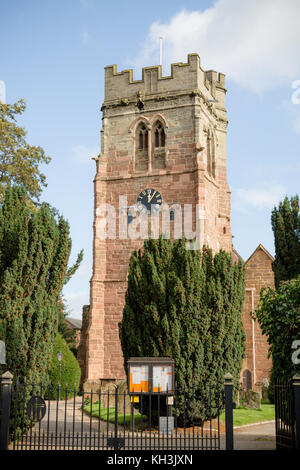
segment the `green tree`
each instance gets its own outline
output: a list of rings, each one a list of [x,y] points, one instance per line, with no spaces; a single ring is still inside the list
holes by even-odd
[[[157,240],[146,240],[143,249],[133,253],[130,260],[127,292],[122,321],[119,326],[121,344],[124,357],[124,366],[127,372],[127,360],[131,357],[170,357],[175,360],[176,380],[177,390],[182,391],[185,387],[196,390],[209,383],[213,386],[223,382],[223,377],[226,372],[231,372],[237,385],[245,347],[245,336],[241,316],[244,297],[244,266],[240,263],[234,263],[231,256],[222,250],[213,257],[211,249],[195,250],[186,250],[186,240],[170,241],[161,238]],[[208,407],[202,402],[190,397],[188,415],[199,420],[207,419],[206,411]],[[178,404],[178,410],[182,415],[183,405],[183,397],[181,393]],[[212,408],[217,411],[217,395],[212,395]]]
[[[274,233],[275,251],[275,259],[273,263],[273,269],[275,277],[275,285],[277,289],[282,281],[289,280],[296,277],[300,272],[300,223],[299,200],[297,195],[289,200],[287,196],[284,201],[279,203],[279,207],[273,209],[271,218],[272,228]]]
[[[68,346],[72,352],[75,356],[75,358],[77,354],[76,337],[76,332],[74,329],[70,328],[66,322],[66,317],[68,316],[68,312],[64,301],[61,297],[59,301],[58,312],[58,331],[64,340],[67,342]]]
[[[70,349],[75,356],[77,355],[76,336],[76,331],[68,326],[65,320],[68,315],[68,311],[62,296],[60,296],[58,307],[58,331],[66,341]],[[79,267],[82,261],[83,257],[83,250],[81,250],[78,255],[76,261],[73,266],[68,269],[65,275],[64,281],[64,285],[69,282],[71,278],[75,273]]]
[[[58,313],[61,290],[69,272],[67,267],[71,248],[71,242],[68,223],[46,204],[42,204],[34,211],[30,209],[26,203],[29,197],[25,189],[20,187],[7,187],[4,200],[0,207],[0,338],[5,340],[7,352],[7,369],[22,380],[38,383],[47,378],[47,371],[58,327]]]
[[[259,304],[257,309],[253,315],[258,321],[263,334],[267,335],[269,346],[269,355],[272,355],[273,367],[271,377],[271,400],[273,397],[273,390],[274,380],[278,379],[285,381],[292,377],[295,373],[299,372],[299,364],[295,364],[292,360],[293,349],[292,348],[293,341],[300,340],[300,275],[295,279],[281,283],[277,290],[269,288],[265,288],[261,291]]]
[[[59,377],[59,363],[57,355],[60,351],[62,353],[61,370],[61,379],[60,383],[61,387],[60,399],[70,398],[74,396],[74,391],[78,391],[79,389],[81,370],[77,360],[60,333],[58,333],[55,342],[48,371],[49,385],[47,389],[45,389],[45,398],[57,399],[58,395]]]
[[[26,141],[26,131],[16,123],[16,117],[23,114],[26,108],[25,101],[22,99],[13,105],[0,103],[0,201],[3,200],[4,195],[7,185],[12,184],[23,185],[26,189],[31,198],[38,198],[41,192],[42,186],[46,186],[45,180],[45,176],[39,171],[39,164],[48,164],[51,159],[45,155],[44,151],[41,147],[29,145]]]

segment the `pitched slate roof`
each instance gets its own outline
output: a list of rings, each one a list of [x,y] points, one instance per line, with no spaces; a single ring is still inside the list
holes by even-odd
[[[82,320],[80,319],[68,317],[67,317],[64,319],[74,327],[74,329],[81,329],[82,327]]]

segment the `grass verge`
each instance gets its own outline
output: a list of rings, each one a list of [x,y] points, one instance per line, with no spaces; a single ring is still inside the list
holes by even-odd
[[[101,404],[100,411],[100,420],[107,421],[111,423],[115,423],[115,408],[104,408]],[[99,419],[99,403],[94,403],[91,408],[90,404],[85,405],[83,409],[86,413],[90,414],[94,417]],[[124,425],[124,421],[126,427],[130,427],[130,413],[126,413],[124,418],[124,413],[120,414],[122,415],[118,415],[118,425]],[[141,415],[140,413],[135,413],[134,416],[135,425],[140,425],[144,421],[148,419],[145,415]]]
[[[234,426],[240,426],[253,423],[274,420],[275,418],[275,405],[271,404],[261,404],[261,408],[259,410],[251,409],[240,407],[234,410],[233,411],[233,422]],[[225,413],[220,414],[220,420],[225,422]]]
[[[261,404],[261,408],[258,410],[241,407],[233,410],[233,422],[234,426],[239,426],[266,421],[270,421],[275,419],[275,406],[272,404],[268,404]],[[108,409],[101,405],[100,410],[100,420],[107,421],[110,423],[115,423],[115,408],[110,408]],[[91,408],[90,404],[84,405],[84,411],[94,417],[99,419],[99,403],[94,403]],[[134,416],[135,426],[140,427],[141,424],[146,425],[148,419],[147,416],[135,412]],[[125,414],[125,422],[124,419],[124,413],[118,416],[118,425],[124,425],[129,428],[130,426],[130,413]],[[225,412],[220,415],[220,422],[225,424]]]

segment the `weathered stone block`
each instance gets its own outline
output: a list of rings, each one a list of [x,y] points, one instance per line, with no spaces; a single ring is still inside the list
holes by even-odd
[[[251,390],[247,390],[249,391],[245,391],[242,393],[242,397],[240,400],[240,406],[251,409],[260,409],[261,405],[261,399],[260,394],[259,392],[255,392]]]

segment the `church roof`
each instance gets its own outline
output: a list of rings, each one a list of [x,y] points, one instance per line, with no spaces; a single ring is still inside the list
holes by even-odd
[[[246,263],[246,265],[249,261],[254,255],[257,251],[261,250],[269,257],[271,261],[274,261],[274,257],[266,250],[262,244],[259,244],[258,246],[250,256],[247,260]]]
[[[235,261],[243,261],[241,262],[245,263],[244,259],[241,256],[235,249],[234,247],[232,253],[232,254]]]
[[[65,320],[75,329],[81,329],[82,327],[82,320],[76,318],[66,317]]]

